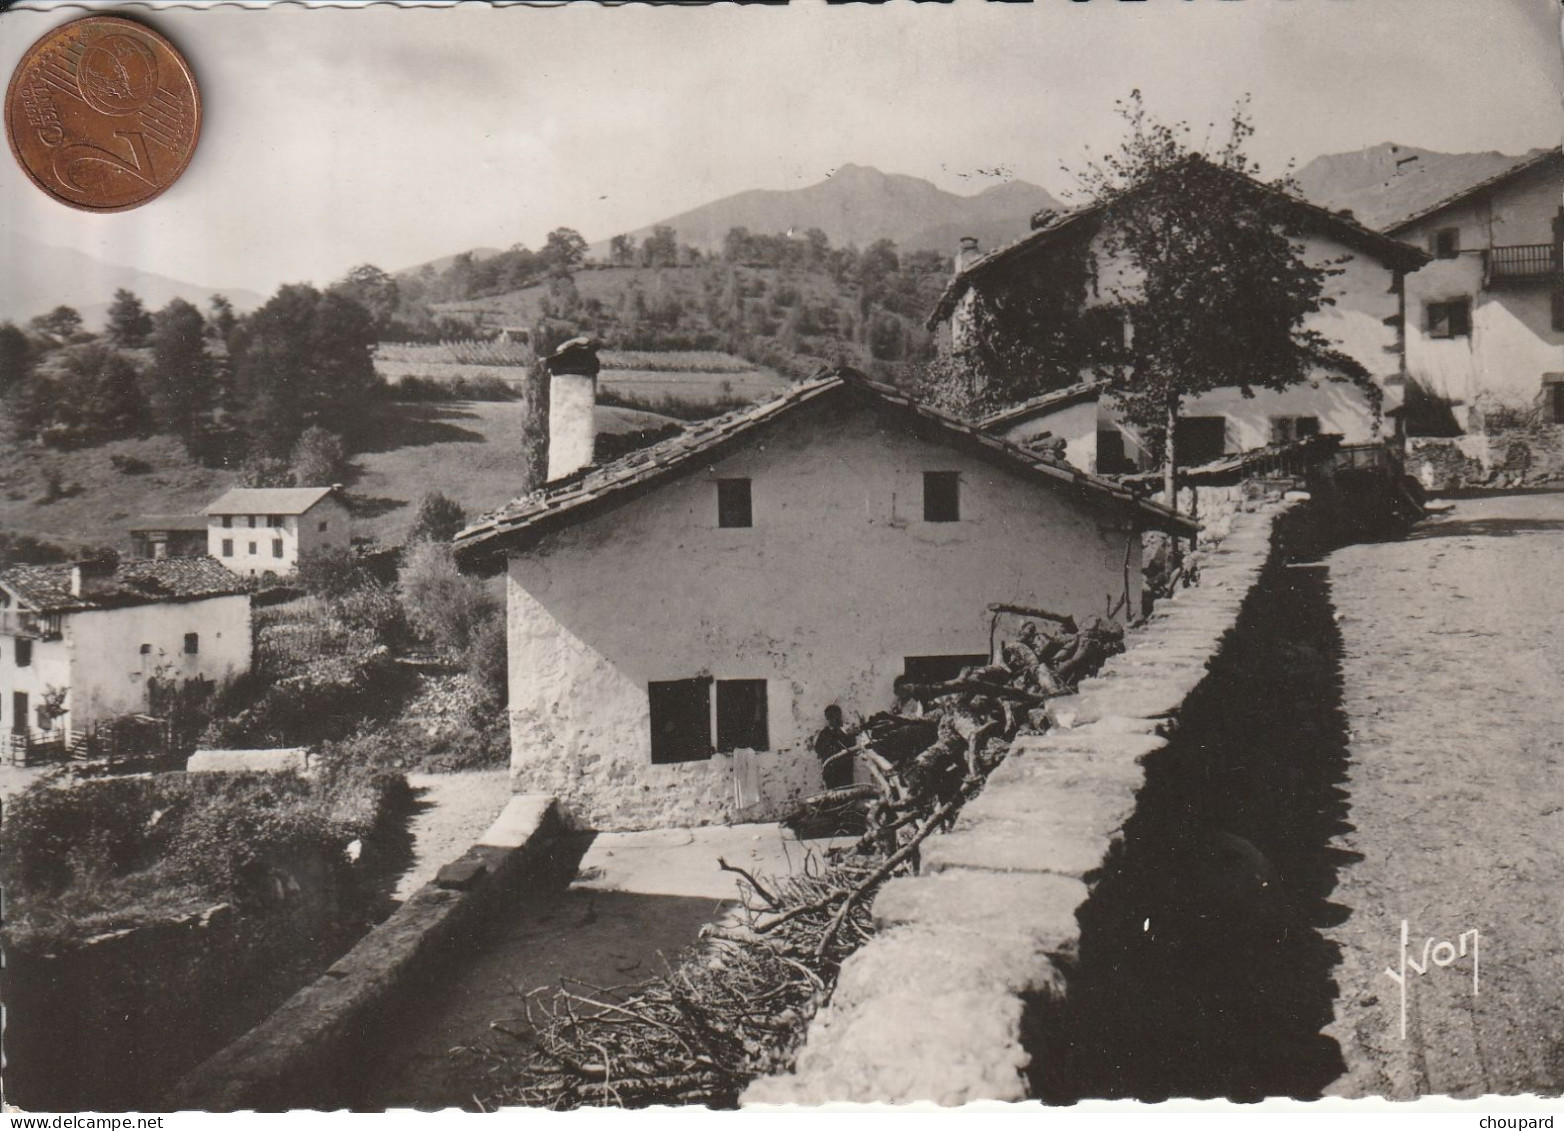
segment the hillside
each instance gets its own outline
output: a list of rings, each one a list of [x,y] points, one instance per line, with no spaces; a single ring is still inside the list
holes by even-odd
[[[65,452],[12,444],[0,445],[0,532],[32,536],[73,549],[106,545],[127,551],[129,529],[141,515],[194,514],[236,482],[236,472],[195,465],[173,437],[155,436]],[[519,493],[518,473],[524,446],[520,405],[515,402],[455,402],[430,404],[378,403],[365,409],[373,420],[376,449],[354,456],[356,472],[348,488],[355,507],[354,534],[392,544],[402,541],[422,495],[437,489],[460,503],[471,516],[496,508]],[[598,432],[618,435],[666,431],[674,422],[655,414],[605,406],[598,409]],[[64,496],[46,504],[48,476],[57,474]]]
[[[814,227],[824,231],[833,245],[864,247],[878,239],[892,239],[903,252],[926,250],[952,255],[962,235],[975,235],[987,249],[1025,235],[1033,212],[1060,204],[1043,188],[1019,180],[996,185],[969,197],[947,192],[920,178],[850,164],[843,165],[821,183],[794,190],[751,190],[730,196],[659,221],[659,225],[674,228],[680,241],[708,253],[720,251],[724,237],[731,228],[744,227],[755,233],[802,232]],[[640,242],[656,225],[650,225],[631,234]],[[607,243],[592,248],[599,258],[607,257]]]
[[[1357,220],[1372,228],[1383,229],[1538,153],[1516,156],[1493,152],[1450,154],[1387,142],[1360,150],[1321,156],[1306,164],[1295,175],[1301,194],[1311,201],[1334,210],[1350,209]]]
[[[115,290],[122,287],[137,294],[149,310],[157,310],[177,296],[203,308],[214,293],[224,293],[241,313],[256,308],[264,301],[260,295],[242,288],[209,287],[169,278],[129,267],[107,263],[78,251],[46,245],[20,233],[8,232],[5,239],[8,270],[0,273],[0,319],[22,322],[62,304],[77,308],[89,328],[101,327]]]

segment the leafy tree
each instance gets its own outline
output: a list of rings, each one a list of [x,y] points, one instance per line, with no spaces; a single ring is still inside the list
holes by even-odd
[[[676,231],[672,227],[660,225],[654,228],[652,233],[642,243],[640,255],[643,266],[654,267],[667,267],[676,266],[678,262],[679,250]]]
[[[241,467],[238,480],[238,486],[250,488],[290,488],[298,485],[295,476],[287,461],[280,459],[253,454]]]
[[[79,339],[83,334],[83,321],[80,313],[73,308],[62,303],[47,314],[34,317],[28,325],[34,332],[41,336],[51,349],[69,344]]]
[[[467,523],[466,511],[457,503],[437,490],[424,495],[419,504],[413,525],[408,536],[408,542],[419,542],[423,541],[449,543]]]
[[[189,449],[206,424],[213,405],[213,368],[204,343],[206,323],[198,309],[183,299],[175,298],[154,316],[151,336],[152,360],[145,377],[153,418],[159,430],[180,437]]]
[[[304,430],[313,424],[349,436],[361,418],[364,402],[381,385],[371,362],[375,333],[372,316],[357,300],[337,292],[321,293],[307,284],[288,284],[240,325],[232,342],[235,387],[244,431],[259,452],[277,457],[291,452]]]
[[[1213,389],[1236,386],[1248,397],[1255,388],[1283,389],[1306,378],[1314,367],[1327,366],[1366,380],[1365,370],[1304,321],[1333,300],[1324,295],[1325,281],[1339,269],[1308,264],[1297,242],[1299,211],[1282,182],[1262,183],[1242,148],[1253,132],[1242,105],[1234,112],[1228,141],[1208,157],[1191,146],[1188,125],[1167,126],[1149,118],[1138,91],[1119,107],[1130,131],[1118,150],[1090,165],[1080,177],[1092,200],[1112,218],[1103,228],[1103,253],[1124,267],[1105,289],[1112,303],[1127,316],[1133,333],[1097,370],[1108,379],[1122,414],[1137,425],[1162,428],[1168,499],[1175,499],[1176,427],[1182,401]]]
[[[481,581],[458,571],[449,545],[427,541],[414,544],[407,549],[399,576],[399,585],[411,625],[422,637],[441,650],[453,655],[464,655],[473,644],[483,624],[503,618],[499,604]]]
[[[33,371],[36,353],[34,344],[25,332],[10,321],[0,323],[0,397],[7,397],[12,390],[19,388],[29,379]]]
[[[582,263],[588,246],[586,240],[574,229],[561,227],[550,232],[540,255],[548,269],[555,273],[567,273]]]
[[[208,302],[210,313],[207,323],[208,332],[218,340],[226,342],[239,320],[232,303],[226,296],[219,293],[212,295]]]
[[[636,260],[636,242],[633,236],[625,234],[614,235],[610,242],[610,261],[614,264],[620,266],[629,266],[634,264]]]
[[[379,330],[389,328],[400,307],[400,294],[398,280],[378,267],[370,264],[363,264],[354,268],[342,279],[331,286],[330,291],[347,297],[357,302],[369,312]]]
[[[291,458],[292,474],[296,484],[302,486],[327,486],[342,480],[347,462],[347,449],[341,437],[318,426],[311,426],[303,432],[293,450]]]
[[[120,288],[115,291],[113,301],[108,311],[107,337],[111,343],[120,348],[138,348],[144,345],[153,328],[152,317],[146,310],[140,298],[128,289]]]

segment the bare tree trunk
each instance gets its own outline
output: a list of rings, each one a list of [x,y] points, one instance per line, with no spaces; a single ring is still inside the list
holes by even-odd
[[[1175,436],[1178,417],[1178,400],[1170,398],[1168,405],[1166,432],[1164,448],[1164,489],[1169,507],[1174,510],[1178,510],[1177,485],[1177,452]]]

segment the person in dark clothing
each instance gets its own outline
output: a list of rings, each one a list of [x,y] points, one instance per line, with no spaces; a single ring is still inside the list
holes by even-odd
[[[814,738],[814,751],[821,760],[824,785],[828,790],[852,785],[854,760],[851,752],[855,745],[853,737],[844,725],[843,714],[839,706],[832,704],[825,709],[826,726]]]

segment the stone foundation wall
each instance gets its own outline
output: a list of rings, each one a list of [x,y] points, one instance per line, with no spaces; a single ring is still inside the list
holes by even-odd
[[[1432,492],[1477,487],[1502,488],[1564,482],[1564,425],[1536,424],[1451,438],[1413,438],[1408,441],[1407,471]]]
[[[1022,1044],[1026,1002],[1064,993],[1057,957],[1074,951],[1081,933],[1076,914],[1134,805],[1143,780],[1142,758],[1164,747],[1185,698],[1201,683],[1270,556],[1272,522],[1292,505],[1279,502],[1252,512],[1234,508],[1228,538],[1206,552],[1200,585],[1165,603],[1097,677],[1083,681],[1076,694],[1050,703],[1053,730],[1019,740],[950,833],[927,842],[920,876],[892,879],[878,895],[873,910],[880,933],[844,963],[831,1003],[814,1019],[793,1073],[757,1081],[744,1093],[744,1104],[935,1101],[944,1104],[1026,1098],[1029,1055]]]

